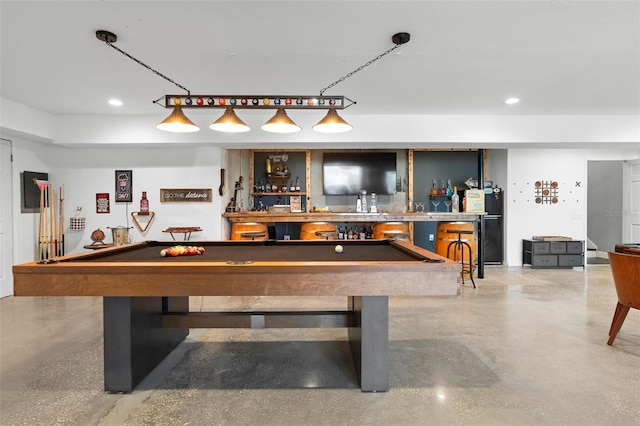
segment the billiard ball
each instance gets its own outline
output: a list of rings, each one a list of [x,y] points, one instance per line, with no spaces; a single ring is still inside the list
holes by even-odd
[[[168,253],[166,249],[162,249],[160,252],[160,254],[162,257],[166,257],[168,254]]]
[[[336,245],[334,249],[336,253],[342,253],[344,249],[342,245]]]

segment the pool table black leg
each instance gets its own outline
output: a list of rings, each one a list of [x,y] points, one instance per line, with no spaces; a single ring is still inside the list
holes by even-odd
[[[189,329],[163,329],[161,315],[163,311],[188,311],[189,297],[103,297],[104,327],[104,383],[106,391],[119,392],[131,392],[147,374],[157,366],[189,333]]]
[[[355,312],[356,322],[356,327],[349,328],[348,334],[352,353],[362,392],[378,392],[387,391],[389,387],[388,371],[389,351],[388,331],[389,325],[388,296],[359,296],[350,298],[349,307]]]

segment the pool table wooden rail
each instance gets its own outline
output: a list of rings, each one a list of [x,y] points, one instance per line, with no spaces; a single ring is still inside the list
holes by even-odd
[[[34,262],[13,266],[15,296],[119,296],[136,297],[159,296],[342,296],[410,295],[419,296],[442,295],[457,295],[459,291],[458,275],[459,267],[457,263],[447,260],[441,263],[430,263],[422,261],[352,261],[256,262],[248,264],[229,264],[220,261],[146,262],[71,261],[83,255],[64,256],[59,263],[39,264]],[[112,250],[117,251],[118,247],[102,249],[105,254]],[[440,257],[433,253],[424,251],[430,257]]]

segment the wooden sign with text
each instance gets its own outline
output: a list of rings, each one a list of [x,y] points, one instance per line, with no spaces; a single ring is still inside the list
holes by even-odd
[[[199,188],[197,189],[160,189],[160,202],[212,202],[212,190],[209,188]]]

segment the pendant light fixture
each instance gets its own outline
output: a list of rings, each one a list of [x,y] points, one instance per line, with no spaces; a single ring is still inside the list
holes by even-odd
[[[286,113],[284,108],[278,108],[275,115],[261,126],[262,130],[273,133],[294,133],[300,131],[301,127],[296,124]]]
[[[157,128],[161,130],[179,133],[185,133],[196,132],[200,130],[200,128],[184,115],[180,106],[174,106],[172,113],[165,119],[161,122],[156,125]]]
[[[341,133],[349,131],[353,128],[353,126],[340,117],[335,109],[330,109],[325,117],[319,122],[313,126],[313,130],[322,133]]]
[[[223,115],[215,121],[209,125],[209,128],[220,132],[235,133],[240,133],[249,131],[250,127],[239,118],[231,107],[227,107]]]
[[[251,128],[235,114],[235,109],[276,109],[275,115],[261,126],[262,130],[275,133],[293,133],[302,130],[286,113],[285,109],[327,110],[326,116],[314,126],[313,130],[324,133],[338,133],[350,131],[353,127],[337,114],[337,110],[346,108],[357,103],[344,96],[325,96],[324,92],[380,59],[410,40],[410,34],[404,32],[393,34],[392,41],[395,46],[337,80],[320,91],[320,96],[254,95],[192,95],[188,89],[137,59],[114,45],[118,37],[110,31],[98,30],[95,34],[98,39],[186,92],[188,95],[165,95],[152,102],[172,110],[172,114],[157,125],[157,129],[173,132],[196,132],[200,128],[186,117],[182,110],[188,108],[225,108],[225,114],[209,125],[210,129],[222,132],[233,133],[247,132]]]

